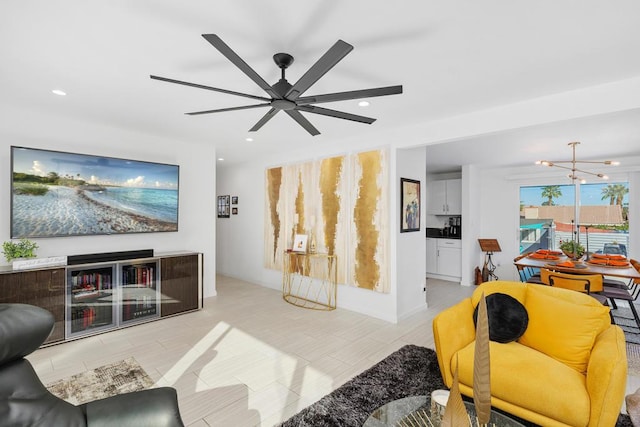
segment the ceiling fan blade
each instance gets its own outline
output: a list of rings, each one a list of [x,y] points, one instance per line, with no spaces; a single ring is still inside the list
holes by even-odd
[[[366,98],[398,94],[402,94],[403,90],[402,84],[397,86],[393,86],[359,90],[326,94],[298,98],[295,104],[302,105],[316,103],[332,102],[355,99]]]
[[[281,96],[277,94],[267,82],[260,76],[224,42],[215,34],[203,34],[202,36],[228,59],[242,71],[269,95],[275,99],[281,99]]]
[[[332,68],[350,52],[353,50],[353,46],[339,39],[290,89],[285,96],[286,99],[293,101],[295,100]]]
[[[212,87],[193,83],[186,82],[178,80],[168,78],[152,75],[150,75],[151,80],[152,79],[188,86],[203,89],[224,93],[234,95],[250,98],[254,99],[267,101],[271,101],[271,98],[262,97],[249,94],[242,93],[229,90]]]
[[[319,135],[321,133],[298,111],[294,109],[290,110],[283,110],[292,118],[313,136]]]
[[[278,113],[279,110],[275,108],[271,108],[250,130],[248,131],[253,132],[258,131],[259,129]]]
[[[376,121],[376,119],[357,115],[339,111],[310,105],[304,105],[302,106],[298,106],[297,109],[303,111],[337,118],[359,122],[369,124],[371,124]]]
[[[258,104],[245,106],[233,107],[218,109],[193,112],[184,113],[187,115],[197,115],[214,113],[232,111],[248,109],[263,107],[272,105],[269,103],[265,103],[263,104]]]

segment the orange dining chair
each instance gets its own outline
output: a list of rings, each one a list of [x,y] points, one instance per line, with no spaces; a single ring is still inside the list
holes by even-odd
[[[609,277],[603,277],[603,284],[605,289],[609,287],[625,289],[629,290],[633,292],[638,288],[639,281],[635,279],[631,279],[627,282]],[[633,266],[638,263],[636,260],[630,258],[629,263]],[[615,309],[615,303],[614,306]]]
[[[603,288],[603,278],[601,274],[588,274],[590,275],[564,273],[552,271],[548,269],[540,269],[541,275],[541,280],[543,284],[547,284],[551,286],[568,289],[588,294],[600,302],[604,305],[608,305],[608,297],[602,295]]]
[[[603,290],[599,293],[611,301],[612,310],[617,310],[616,300],[622,300],[627,302],[632,313],[636,325],[640,330],[640,317],[634,303],[640,295],[640,279],[635,279],[630,282],[629,286],[624,288],[618,287],[604,286]],[[640,273],[640,264],[635,260],[631,260],[630,263]]]
[[[609,286],[617,287],[629,290],[634,294],[636,292],[640,292],[640,279],[630,279],[627,283],[617,280],[612,280],[605,278],[604,284],[605,288]],[[633,267],[640,273],[640,264],[637,260],[633,259],[629,259],[629,264]],[[610,283],[608,282],[618,282],[616,283]]]

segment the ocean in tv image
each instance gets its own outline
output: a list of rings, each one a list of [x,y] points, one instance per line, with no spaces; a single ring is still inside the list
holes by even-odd
[[[178,230],[178,196],[179,166],[172,165],[18,147],[12,147],[12,201],[11,238],[155,232]]]

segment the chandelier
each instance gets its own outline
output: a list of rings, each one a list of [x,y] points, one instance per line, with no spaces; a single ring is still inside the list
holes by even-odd
[[[608,160],[604,161],[580,161],[576,160],[576,146],[581,143],[576,141],[567,144],[572,147],[572,159],[568,161],[557,161],[539,160],[534,163],[545,166],[562,168],[570,171],[568,176],[571,180],[574,187],[575,187],[574,194],[575,199],[574,204],[574,220],[572,220],[572,230],[573,240],[579,244],[580,240],[580,185],[586,183],[586,179],[578,174],[595,176],[606,181],[609,177],[605,174],[592,172],[577,168],[577,164],[596,164],[610,166],[616,166],[621,164],[617,161]],[[588,226],[586,226],[587,234],[587,248],[588,246]]]
[[[574,183],[578,181],[582,184],[586,183],[586,179],[578,175],[578,173],[594,176],[606,180],[610,177],[601,173],[596,173],[580,169],[576,166],[579,164],[588,164],[613,165],[615,166],[621,164],[617,161],[606,160],[604,161],[580,161],[576,160],[576,146],[581,143],[576,141],[567,144],[572,147],[572,159],[567,161],[557,161],[539,160],[534,163],[545,166],[556,167],[569,170],[571,172],[567,175]]]

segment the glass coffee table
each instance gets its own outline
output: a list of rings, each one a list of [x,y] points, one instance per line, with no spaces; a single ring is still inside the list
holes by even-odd
[[[379,427],[411,425],[416,425],[412,415],[418,411],[424,411],[428,417],[430,413],[430,396],[420,395],[418,396],[412,396],[392,401],[384,405],[377,409],[371,414],[363,425],[363,427]],[[524,427],[522,424],[496,411],[492,411],[490,418],[489,425],[494,425],[497,427]],[[472,419],[472,426],[475,426],[475,414],[474,403],[464,401],[465,406]],[[412,420],[415,424],[410,424]],[[407,419],[404,424],[405,418]]]

